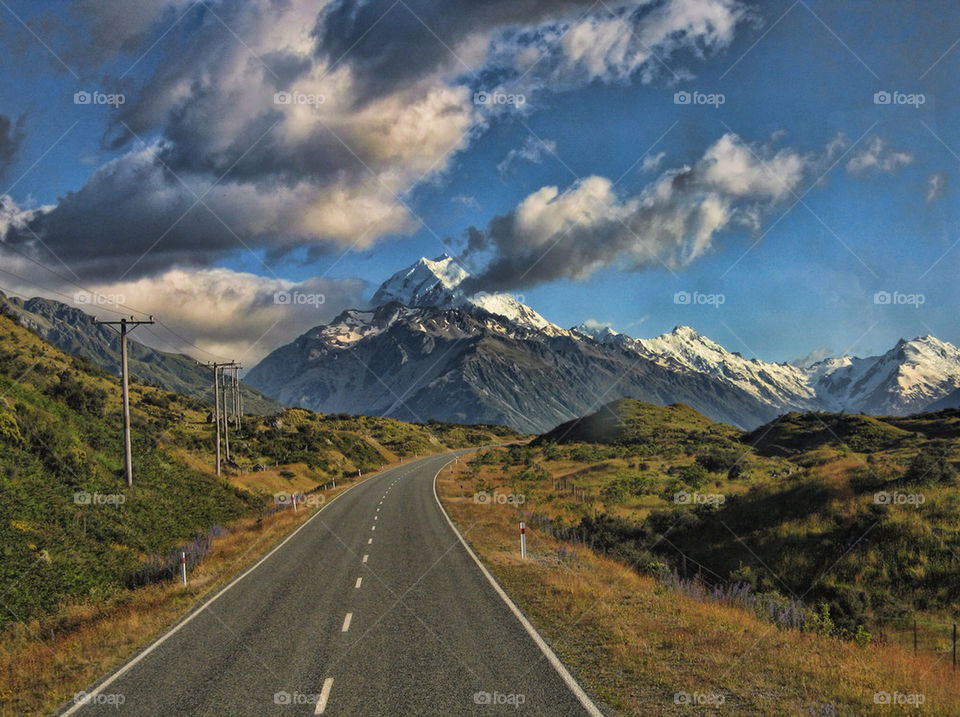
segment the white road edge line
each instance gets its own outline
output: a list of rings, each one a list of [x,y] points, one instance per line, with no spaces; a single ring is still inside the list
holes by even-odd
[[[518,620],[539,648],[554,669],[591,717],[604,717],[601,711],[583,689],[550,647],[491,574],[471,548],[452,520],[440,501],[436,488],[438,475],[454,459],[450,460],[435,475],[433,481],[433,491],[436,502],[455,535],[499,596]]]
[[[89,703],[94,703],[93,698],[121,677],[204,611],[212,604],[266,561],[322,513],[325,509],[339,498],[365,482],[361,480],[335,496],[315,513],[252,566],[224,587],[195,610],[171,628],[115,672],[87,693],[91,700],[75,704],[62,713],[61,717],[67,717],[73,714]],[[386,472],[371,475],[370,479],[385,475]],[[332,677],[327,679],[332,685]]]
[[[345,617],[341,631],[342,632],[348,632],[352,619],[352,613],[348,612]]]
[[[314,714],[317,715],[323,714],[326,708],[333,682],[333,678],[326,678],[324,681]]]

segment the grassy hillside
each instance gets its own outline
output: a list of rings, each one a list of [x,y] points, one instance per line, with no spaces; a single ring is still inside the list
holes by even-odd
[[[597,443],[626,446],[653,445],[665,446],[675,442],[681,442],[693,435],[700,440],[709,442],[714,436],[721,441],[737,437],[739,433],[738,429],[712,421],[688,406],[681,404],[658,406],[629,399],[619,399],[605,406],[593,414],[564,423],[533,441],[534,445],[548,444]]]
[[[923,650],[915,656],[909,647],[892,644],[862,644],[813,630],[781,629],[764,614],[745,609],[740,602],[727,596],[714,597],[678,589],[655,576],[636,571],[630,564],[602,555],[605,548],[553,537],[548,531],[528,522],[528,559],[520,559],[517,540],[517,508],[514,504],[476,500],[466,491],[471,470],[462,463],[454,476],[444,472],[438,480],[438,495],[475,550],[577,678],[611,714],[641,716],[707,714],[816,716],[898,714],[959,715],[955,674],[950,671],[950,654]],[[480,471],[494,495],[513,489],[493,476],[499,468],[488,464]]]
[[[6,316],[0,316],[0,583],[8,610],[0,613],[0,626],[54,613],[66,603],[95,602],[171,575],[172,551],[185,546],[192,566],[208,553],[210,540],[239,518],[263,516],[275,507],[271,493],[311,490],[336,478],[355,477],[406,456],[441,451],[447,447],[500,442],[516,435],[504,429],[439,424],[411,425],[387,419],[318,415],[294,409],[267,417],[244,416],[240,431],[231,431],[232,462],[225,465],[224,478],[213,475],[213,431],[208,408],[196,399],[137,384],[131,390],[135,483],[128,488],[123,477],[119,386],[117,379],[83,359],[63,353]]]
[[[799,628],[820,631],[863,642],[898,635],[918,620],[921,643],[932,649],[943,649],[960,596],[960,494],[956,480],[960,412],[953,410],[905,418],[885,418],[824,414],[789,414],[750,433],[714,423],[683,406],[659,407],[622,399],[593,415],[550,432],[526,447],[481,452],[467,465],[472,491],[501,490],[524,496],[520,509],[532,524],[560,539],[584,542],[686,594],[721,594]]]

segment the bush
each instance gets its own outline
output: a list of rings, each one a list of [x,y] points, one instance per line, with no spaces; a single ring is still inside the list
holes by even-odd
[[[739,463],[742,456],[736,450],[727,449],[714,448],[696,455],[696,462],[709,472],[728,473],[736,467],[739,467]]]
[[[107,394],[105,390],[87,388],[83,383],[79,381],[74,373],[65,369],[58,374],[59,381],[49,386],[45,392],[49,396],[62,401],[70,408],[80,413],[97,417],[102,416],[106,401]]]
[[[694,489],[698,489],[706,483],[709,477],[707,469],[699,463],[696,462],[681,469],[679,476],[682,481]]]
[[[930,484],[934,483],[947,484],[955,484],[957,476],[956,471],[948,459],[949,450],[947,446],[937,443],[920,452],[915,456],[903,477],[904,482],[911,484]]]

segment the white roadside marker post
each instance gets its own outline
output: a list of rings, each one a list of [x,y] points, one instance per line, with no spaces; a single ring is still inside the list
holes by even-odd
[[[181,551],[181,562],[182,582],[185,587],[187,583],[186,570],[186,563],[185,552]]]
[[[525,528],[525,524],[522,520],[520,523],[520,535],[521,557],[522,559],[526,559],[526,545]]]

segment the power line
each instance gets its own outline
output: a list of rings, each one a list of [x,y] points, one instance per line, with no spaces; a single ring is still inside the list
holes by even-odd
[[[60,296],[76,303],[76,298],[56,289],[38,283],[34,280],[19,275],[6,269],[0,269],[1,272],[34,286],[43,291]],[[184,343],[209,356],[218,359],[225,359],[225,357],[200,347],[161,321],[155,320],[156,325],[161,326]],[[94,297],[103,296],[98,292],[92,291],[75,282],[65,278],[47,267],[43,267],[52,273],[84,291]],[[95,308],[121,316],[127,316],[126,312],[109,308],[98,303]],[[112,302],[117,306],[124,307],[135,312],[150,316],[148,312],[137,310],[122,302]],[[18,296],[26,300],[32,298],[18,292],[0,287],[0,289],[10,294]],[[163,339],[151,331],[150,333],[162,341]]]
[[[4,269],[0,269],[0,272],[4,273],[31,284],[46,292],[49,292],[63,297],[69,300],[76,301],[76,297],[72,297],[57,290],[36,283],[26,278]],[[16,296],[26,300],[34,298],[45,298],[36,296],[28,296],[24,294],[5,287],[0,287],[6,294]],[[128,316],[125,312],[118,311],[107,307],[98,306],[99,309],[122,316]]]
[[[83,290],[93,296],[102,296],[97,292],[93,291],[72,279],[42,263],[8,243],[3,243],[3,249],[7,250],[11,250],[39,267],[59,278],[63,281]],[[149,316],[149,312],[146,312],[121,302],[117,302],[117,306],[121,306],[131,311]]]

